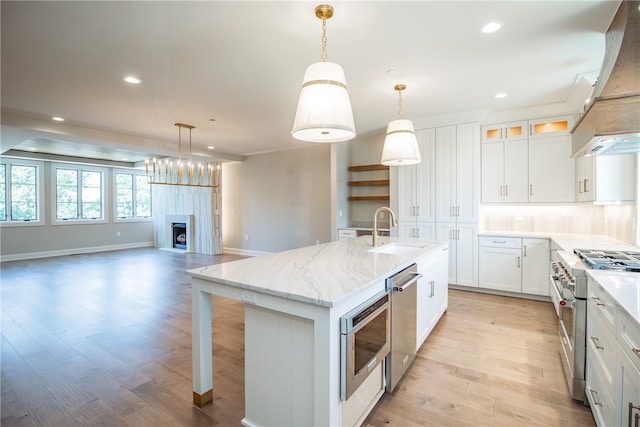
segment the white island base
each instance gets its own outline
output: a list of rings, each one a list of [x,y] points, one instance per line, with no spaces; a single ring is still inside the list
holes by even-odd
[[[360,424],[385,391],[383,369],[381,363],[354,394],[346,401],[340,401],[340,317],[362,302],[385,290],[385,278],[426,255],[446,247],[447,243],[433,242],[419,254],[408,256],[369,253],[369,238],[335,242],[192,270],[188,272],[192,277],[193,379],[193,403],[200,407],[213,400],[211,296],[216,295],[245,302],[245,417],[241,423],[246,426],[343,426]]]

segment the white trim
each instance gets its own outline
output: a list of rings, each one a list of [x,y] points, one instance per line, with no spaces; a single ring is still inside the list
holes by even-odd
[[[112,185],[112,199],[111,214],[113,219],[113,223],[132,222],[153,221],[153,186],[150,186],[151,215],[147,217],[143,217],[135,216],[122,218],[117,216],[117,174],[121,174],[132,175],[133,179],[132,186],[134,200],[133,201],[133,209],[135,214],[136,205],[135,196],[136,185],[135,180],[135,176],[144,176],[148,178],[148,175],[142,171],[137,169],[133,169],[113,168],[111,177]]]
[[[71,255],[88,253],[101,252],[149,247],[153,247],[155,242],[151,241],[152,242],[144,242],[125,244],[102,246],[79,248],[39,252],[24,253],[8,255],[0,255],[0,262],[23,260],[32,259],[53,257]]]
[[[107,195],[111,191],[109,179],[109,169],[90,165],[69,163],[63,163],[51,162],[51,169],[51,224],[52,226],[63,225],[72,225],[104,223],[109,223],[109,218],[110,212],[107,211]],[[82,186],[81,171],[101,172],[101,211],[102,217],[94,219],[83,218],[61,219],[57,219],[57,169],[74,170],[78,172],[78,186]],[[77,203],[78,215],[81,215],[81,194],[79,191]]]
[[[239,255],[256,256],[266,255],[272,253],[272,252],[255,251],[236,248],[223,247],[223,254],[235,254]]]
[[[0,221],[0,227],[7,227],[34,226],[45,225],[45,198],[44,194],[45,190],[45,166],[44,162],[38,161],[11,158],[0,156],[0,163],[8,165],[25,166],[31,166],[36,167],[36,191],[37,205],[36,220],[24,221],[11,220],[11,193],[7,191],[6,204],[7,220]],[[10,180],[11,176],[8,169],[5,172],[5,183],[7,190],[11,188]]]

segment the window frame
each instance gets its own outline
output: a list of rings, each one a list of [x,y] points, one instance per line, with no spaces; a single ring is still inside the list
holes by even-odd
[[[51,225],[88,224],[109,223],[107,208],[109,202],[105,199],[109,193],[108,182],[108,169],[89,165],[74,163],[55,163],[51,162]],[[78,190],[77,211],[80,218],[62,219],[57,218],[57,169],[74,170],[78,173],[78,182],[77,184]],[[82,180],[81,176],[83,171],[90,172],[101,172],[101,186],[100,191],[101,197],[100,201],[102,217],[94,219],[88,219],[81,218],[82,190]]]
[[[42,226],[45,225],[44,217],[45,202],[45,191],[44,184],[45,166],[44,162],[0,156],[0,164],[5,165],[6,202],[7,220],[0,220],[0,228],[7,227]],[[20,166],[28,166],[36,168],[36,220],[11,220],[11,178],[10,169],[11,165]]]
[[[112,196],[113,204],[112,209],[113,223],[130,222],[148,222],[153,221],[153,187],[150,183],[150,193],[151,215],[147,217],[141,217],[135,216],[136,207],[136,200],[135,196],[136,192],[136,176],[143,176],[147,177],[147,175],[144,171],[135,169],[118,169],[114,168],[112,171],[112,188],[113,186]],[[132,175],[132,190],[134,196],[132,210],[134,212],[134,216],[122,218],[117,216],[117,175],[119,174]]]

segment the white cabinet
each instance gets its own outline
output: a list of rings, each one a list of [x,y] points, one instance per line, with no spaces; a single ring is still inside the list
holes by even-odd
[[[571,138],[569,133],[574,121],[573,116],[567,115],[512,123],[504,125],[491,125],[483,126],[482,151],[482,203],[562,202],[575,202],[574,184],[575,180],[575,160],[571,158]],[[499,129],[498,135],[508,137],[496,137],[496,129]],[[526,131],[520,133],[521,128]]]
[[[617,426],[635,426],[640,424],[640,325],[615,303],[598,282],[589,277],[588,282],[586,376],[586,395],[591,407],[596,424],[600,427]]]
[[[436,128],[436,160],[435,164],[436,174],[436,221],[477,222],[479,207],[479,189],[478,180],[480,176],[480,162],[479,141],[477,133],[478,126],[474,124],[461,125]]]
[[[482,142],[491,142],[502,141],[527,138],[527,120],[523,121],[512,122],[488,125],[482,126]]]
[[[479,287],[489,289],[534,295],[549,296],[548,273],[550,256],[548,239],[539,239],[512,237],[501,237],[481,236],[479,240]]]
[[[479,287],[484,288],[513,292],[521,292],[521,238],[480,237],[479,250]]]
[[[398,209],[397,213],[398,221],[405,222],[430,222],[435,221],[435,129],[425,129],[416,132],[418,142],[422,160],[419,164],[407,166],[397,167],[398,191]]]
[[[416,131],[422,162],[416,165],[397,167],[397,205],[398,233],[399,237],[410,237],[430,239],[434,239],[435,203],[435,128]]]
[[[528,145],[529,165],[529,185],[528,202],[575,202],[574,184],[575,180],[575,160],[571,158],[571,140],[570,136],[531,138]]]
[[[478,228],[477,224],[471,223],[461,223],[444,222],[440,223],[436,223],[436,240],[450,240],[449,255],[449,283],[471,287],[478,287]]]
[[[435,326],[442,315],[446,310],[448,306],[448,273],[446,268],[448,255],[448,248],[446,247],[436,254],[431,254],[422,262],[418,260],[418,271],[424,276],[418,280],[417,289],[417,319],[416,350],[419,349]]]
[[[576,189],[578,201],[590,201],[601,203],[635,200],[635,178],[636,158],[634,154],[620,155],[592,156],[578,158],[576,162]]]
[[[549,270],[550,256],[549,239],[544,239],[522,238],[522,293],[536,295],[549,296]]]
[[[528,163],[527,140],[522,138],[514,140],[486,143],[482,143],[482,202],[487,203],[518,203],[527,201]]]

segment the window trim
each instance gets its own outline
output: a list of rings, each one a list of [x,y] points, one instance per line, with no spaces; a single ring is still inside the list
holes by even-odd
[[[112,211],[113,223],[140,222],[152,222],[154,218],[153,215],[153,190],[151,185],[151,215],[148,217],[135,217],[137,216],[122,218],[117,216],[117,174],[125,174],[133,176],[133,181],[134,193],[135,195],[135,176],[144,176],[148,175],[144,171],[136,169],[129,169],[113,168],[112,171]],[[135,212],[135,199],[134,201],[133,211]]]
[[[44,178],[45,172],[45,163],[40,161],[26,160],[18,158],[12,158],[0,156],[0,163],[8,166],[12,165],[21,166],[32,166],[36,167],[36,195],[37,203],[36,212],[37,220],[17,221],[11,220],[11,187],[10,174],[8,169],[5,176],[7,188],[6,208],[7,210],[7,220],[0,220],[0,228],[9,227],[18,227],[41,226],[45,225],[45,211],[44,213],[45,205],[45,187],[44,189],[45,182]]]
[[[106,199],[110,189],[109,188],[108,169],[94,166],[76,163],[56,163],[52,162],[51,165],[51,219],[51,225],[68,225],[91,224],[101,224],[108,223],[109,219],[107,210],[108,202]],[[57,169],[76,170],[79,174],[78,184],[80,187],[82,182],[80,178],[82,171],[102,172],[101,195],[101,206],[102,218],[92,219],[85,219],[81,218],[73,219],[57,219]],[[79,193],[78,208],[80,210],[81,196]]]

